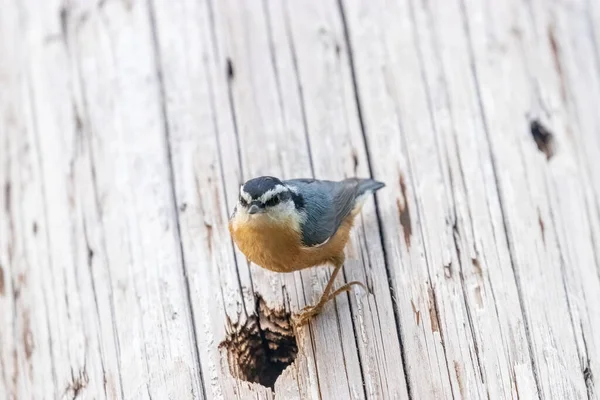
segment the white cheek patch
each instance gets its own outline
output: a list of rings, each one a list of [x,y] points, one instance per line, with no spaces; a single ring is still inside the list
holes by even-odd
[[[294,205],[293,201],[287,201],[279,204],[267,210],[269,217],[279,223],[287,224],[291,224],[291,228],[299,232],[303,217],[296,209]]]
[[[275,196],[288,190],[286,186],[280,185],[276,185],[274,188],[267,191],[258,199],[260,202],[264,204],[269,200]]]
[[[252,197],[248,193],[244,191],[244,189],[243,184],[240,188],[240,195],[245,201],[249,203],[252,201]]]

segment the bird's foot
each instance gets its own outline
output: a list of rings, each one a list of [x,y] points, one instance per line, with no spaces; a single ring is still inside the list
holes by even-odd
[[[299,311],[298,313],[292,316],[292,321],[296,328],[302,327],[310,321],[310,320],[321,312],[323,306],[319,304],[312,306],[308,306]]]
[[[343,292],[347,292],[351,290],[352,286],[357,285],[362,287],[366,292],[367,290],[366,286],[362,283],[358,281],[353,281],[344,285],[337,289],[332,293],[326,296],[322,296],[318,303],[312,306],[308,306],[304,308],[298,313],[292,316],[292,320],[296,328],[298,328],[304,325],[310,321],[314,317],[321,313],[323,308],[325,304],[336,297]]]

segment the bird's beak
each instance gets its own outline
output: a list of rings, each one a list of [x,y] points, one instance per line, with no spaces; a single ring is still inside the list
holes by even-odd
[[[252,215],[258,213],[262,212],[264,210],[255,204],[252,204],[248,210],[248,213]]]

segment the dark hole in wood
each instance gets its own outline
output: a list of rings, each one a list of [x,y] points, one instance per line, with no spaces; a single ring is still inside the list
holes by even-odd
[[[243,325],[233,325],[225,340],[219,346],[226,349],[231,373],[237,378],[250,382],[257,383],[273,389],[276,381],[286,367],[290,365],[296,358],[298,349],[290,314],[284,310],[275,310],[268,308],[261,296],[256,296],[256,315],[251,315]]]
[[[555,144],[554,135],[545,127],[537,120],[532,120],[530,123],[530,130],[533,138],[539,150],[545,154],[548,161],[555,153]]]

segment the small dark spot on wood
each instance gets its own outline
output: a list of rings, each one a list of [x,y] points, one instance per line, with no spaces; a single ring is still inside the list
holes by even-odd
[[[542,236],[543,241],[545,244],[545,225],[543,220],[539,208],[538,211],[538,221],[540,229]]]
[[[36,234],[37,236],[38,231],[38,227],[37,222],[34,221],[32,226],[32,230],[35,236]]]
[[[15,284],[12,288],[12,295],[13,299],[15,302],[19,299],[20,295],[20,286],[16,285]]]
[[[227,58],[226,63],[226,71],[228,80],[231,81],[233,80],[235,76],[233,64],[231,59],[229,58]]]
[[[407,248],[410,248],[412,231],[411,219],[410,215],[409,208],[406,191],[406,186],[404,176],[403,174],[400,174],[399,181],[402,196],[402,200],[398,199],[397,204],[399,215],[400,223],[403,228],[404,233],[404,237]]]
[[[236,324],[231,325],[226,339],[218,347],[226,349],[230,370],[233,376],[242,380],[259,384],[273,389],[276,381],[285,368],[291,364],[297,356],[298,348],[292,325],[290,313],[283,310],[274,310],[269,308],[261,297],[256,295],[256,314],[249,316],[246,322],[242,325]]]
[[[358,166],[359,164],[358,155],[356,151],[353,147],[352,152],[353,168],[355,176],[357,174]]]
[[[335,50],[336,56],[338,56],[339,58],[341,51],[341,47],[339,43],[335,43]]]
[[[11,196],[12,188],[11,183],[7,181],[4,186],[4,192],[5,210],[7,214],[11,214],[11,205],[12,207],[11,200]]]
[[[213,248],[213,228],[212,224],[208,223],[209,222],[204,222],[204,225],[207,231],[207,241],[208,245],[209,253],[212,254]]]
[[[73,106],[74,110],[73,108],[74,121],[76,133],[81,134],[81,133],[83,130],[83,122],[75,106]]]
[[[429,309],[430,321],[432,332],[440,332],[438,317],[436,301],[435,297],[435,293],[432,287],[430,286],[428,287],[429,305]]]
[[[93,250],[88,244],[87,249],[87,260],[88,266],[91,266],[93,262],[94,255],[95,255]]]
[[[174,320],[178,317],[178,313],[177,312],[173,312],[171,316],[171,319]]]
[[[454,368],[456,375],[458,383],[460,394],[461,392],[461,398],[465,398],[464,385],[462,374],[462,370],[460,365],[458,361],[454,360]]]
[[[4,270],[1,264],[0,265],[0,295],[4,295],[5,293],[5,279]]]
[[[417,309],[415,304],[413,300],[411,298],[411,304],[414,315],[415,315],[417,327],[418,326],[420,325],[420,311],[418,310]]]
[[[537,120],[530,121],[530,130],[533,138],[539,150],[545,154],[548,161],[555,153],[555,146],[554,135],[545,127]]]
[[[21,292],[22,287],[26,284],[26,281],[25,276],[23,273],[19,273],[16,282],[13,284],[12,289],[12,293],[13,299],[15,302],[19,299]]]
[[[476,258],[472,258],[472,263],[474,270],[474,271],[479,278],[480,279],[482,279],[483,275],[483,273],[481,265],[478,259]]]
[[[31,331],[30,324],[29,312],[27,311],[23,313],[23,328],[22,337],[25,353],[27,360],[30,360],[32,354],[34,349],[34,345],[33,336]]]
[[[185,202],[181,204],[179,210],[180,208],[180,212],[185,212],[187,208],[187,203]]]
[[[444,275],[446,279],[448,279],[452,278],[453,275],[452,264],[451,262],[446,265],[444,265]]]

